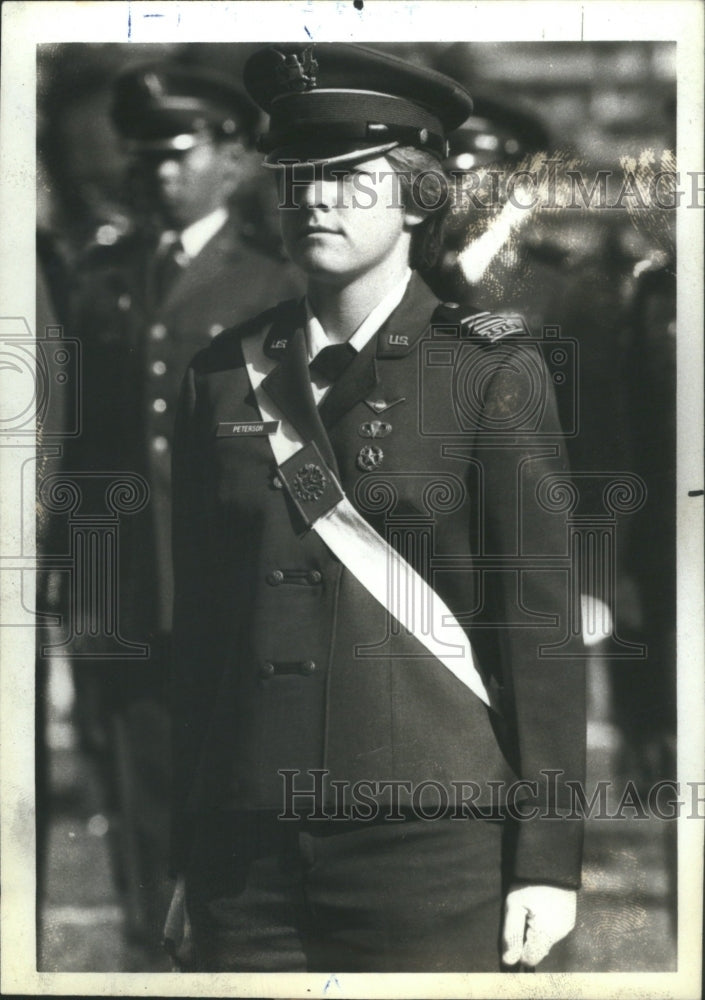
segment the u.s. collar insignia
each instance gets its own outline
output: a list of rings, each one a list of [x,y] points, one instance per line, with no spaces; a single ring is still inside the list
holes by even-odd
[[[269,333],[266,338],[263,346],[264,354],[269,357],[278,359],[283,351],[287,348],[289,341],[290,333],[288,332],[283,335],[274,328]]]
[[[301,58],[295,53],[285,54],[277,51],[280,61],[276,67],[277,82],[289,92],[301,92],[315,88],[316,84],[316,75],[318,71],[318,64],[314,56],[313,46],[307,46],[301,54]]]

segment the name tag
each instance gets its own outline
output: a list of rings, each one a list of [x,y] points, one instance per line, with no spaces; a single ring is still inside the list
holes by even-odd
[[[279,421],[262,421],[258,422],[238,422],[234,423],[224,422],[218,424],[216,435],[218,437],[255,436],[265,436],[276,433],[279,427]]]

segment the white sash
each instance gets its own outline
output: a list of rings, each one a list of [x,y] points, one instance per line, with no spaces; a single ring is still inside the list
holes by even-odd
[[[475,664],[469,639],[451,611],[423,578],[377,532],[356,510],[344,494],[337,504],[310,525],[332,552],[381,605],[431,653],[489,707],[490,699],[484,682]],[[248,375],[263,421],[278,421],[278,429],[268,436],[276,462],[280,466],[306,445],[262,387],[262,382],[278,362],[264,355],[263,344],[268,331],[266,327],[259,336],[243,338],[242,347]]]

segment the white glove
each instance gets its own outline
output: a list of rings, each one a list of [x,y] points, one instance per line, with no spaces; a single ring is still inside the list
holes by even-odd
[[[184,876],[180,875],[177,879],[174,891],[165,922],[162,945],[174,961],[175,971],[181,968],[191,957],[192,949],[192,934],[190,921],[186,905]]]
[[[515,965],[520,962],[533,967],[545,958],[554,944],[569,934],[575,925],[577,893],[572,890],[546,885],[527,885],[510,889],[505,902],[503,936],[503,962],[508,965]]]

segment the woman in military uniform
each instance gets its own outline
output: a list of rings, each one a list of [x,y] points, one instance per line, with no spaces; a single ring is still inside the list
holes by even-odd
[[[585,728],[582,660],[560,655],[568,608],[565,519],[557,495],[567,482],[560,428],[541,350],[519,319],[441,306],[415,269],[430,265],[438,251],[447,186],[442,170],[446,132],[460,125],[472,109],[468,93],[448,78],[361,47],[333,45],[261,49],[246,64],[245,87],[271,120],[261,144],[279,177],[282,230],[288,253],[308,278],[307,298],[286,302],[219,336],[193,360],[184,382],[177,420],[174,462],[174,555],[176,587],[172,673],[176,780],[172,864],[178,882],[165,933],[175,945],[189,927],[178,955],[194,969],[238,971],[479,971],[535,965],[574,924],[582,839],[580,822],[563,819],[569,783],[583,780]]]

